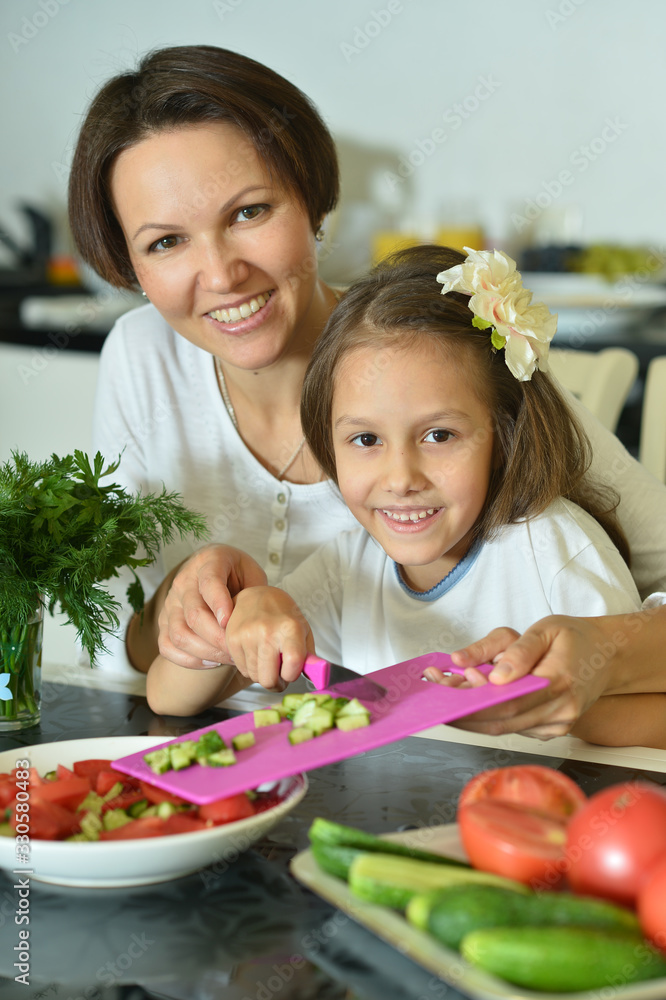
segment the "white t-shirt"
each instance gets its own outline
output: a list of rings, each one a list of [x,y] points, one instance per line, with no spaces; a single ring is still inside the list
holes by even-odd
[[[577,505],[559,498],[540,516],[501,529],[498,536],[473,550],[436,586],[426,593],[413,592],[403,581],[397,567],[372,537],[360,528],[346,532],[319,549],[280,584],[293,597],[312,626],[318,654],[363,674],[432,651],[451,652],[481,637],[494,627],[509,626],[520,632],[547,614],[590,615],[622,614],[639,610],[641,602],[635,583],[620,554],[597,522]]]
[[[101,355],[94,416],[93,446],[111,461],[124,451],[113,480],[132,492],[160,492],[163,485],[181,495],[186,506],[203,514],[210,529],[210,538],[198,542],[190,536],[165,546],[156,562],[138,572],[148,600],[170,570],[208,540],[225,542],[247,551],[266,571],[270,584],[276,584],[327,539],[357,524],[330,480],[307,486],[279,481],[258,462],[244,444],[230,418],[219,392],[212,356],[175,333],[150,304],[123,315],[105,341]],[[131,576],[123,571],[120,579],[109,581],[109,589],[124,606],[117,638],[107,638],[108,654],[101,653],[96,662],[97,669],[135,673],[125,653],[124,635],[132,613],[124,597]]]
[[[321,544],[358,525],[331,484],[297,485],[277,481],[248,451],[231,422],[219,392],[212,357],[175,332],[150,303],[121,316],[106,339],[101,353],[93,432],[93,446],[111,461],[124,449],[122,460],[114,479],[130,491],[153,492],[166,487],[181,494],[186,505],[204,514],[210,528],[210,540],[225,542],[246,550],[262,565],[274,585]],[[632,458],[618,440],[571,398],[594,447],[593,475],[605,477],[622,496],[619,514],[632,549],[632,570],[642,595],[666,588],[666,489]],[[127,658],[123,639],[131,614],[124,598],[130,576],[123,573],[121,579],[109,581],[109,589],[124,605],[117,639],[108,639],[109,653],[99,656],[97,668],[135,674]],[[202,544],[188,538],[165,547],[155,564],[138,572],[149,599],[168,571]]]

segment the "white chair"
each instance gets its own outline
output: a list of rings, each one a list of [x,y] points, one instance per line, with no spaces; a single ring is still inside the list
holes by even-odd
[[[549,354],[552,375],[567,389],[611,431],[615,432],[621,411],[638,374],[639,362],[635,354],[625,348],[609,348],[596,352],[560,349],[553,348]]]
[[[660,482],[666,482],[666,356],[653,358],[648,366],[643,397],[639,446],[639,460]]]

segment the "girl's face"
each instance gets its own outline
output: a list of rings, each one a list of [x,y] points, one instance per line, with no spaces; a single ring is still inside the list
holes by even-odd
[[[404,580],[415,590],[426,591],[443,579],[469,549],[471,531],[484,506],[492,468],[494,439],[491,412],[479,399],[464,367],[447,358],[438,346],[425,337],[408,348],[358,348],[344,358],[336,375],[332,411],[333,444],[340,491],[354,516],[402,568]]]
[[[315,244],[306,210],[299,200],[272,179],[249,140],[235,126],[214,123],[155,134],[118,155],[111,172],[111,187],[114,205],[127,242],[130,258],[141,288],[172,327],[191,342],[233,365],[250,370],[266,367],[279,359],[288,348],[309,355],[311,345],[326,321],[329,310],[317,282]]]

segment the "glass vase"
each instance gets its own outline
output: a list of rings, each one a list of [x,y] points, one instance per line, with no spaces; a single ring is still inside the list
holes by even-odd
[[[43,609],[41,605],[28,622],[21,625],[0,622],[0,733],[28,728],[37,724],[40,719],[42,648],[43,630]]]

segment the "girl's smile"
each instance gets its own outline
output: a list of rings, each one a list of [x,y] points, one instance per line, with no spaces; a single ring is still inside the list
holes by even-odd
[[[332,413],[334,450],[340,491],[355,517],[401,567],[406,582],[415,590],[428,590],[444,578],[468,551],[474,526],[483,510],[491,475],[494,441],[491,412],[475,391],[459,351],[446,351],[427,337],[403,347],[359,347],[344,357],[336,374]]]

